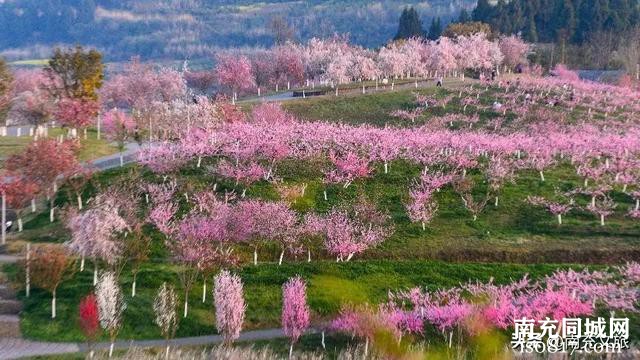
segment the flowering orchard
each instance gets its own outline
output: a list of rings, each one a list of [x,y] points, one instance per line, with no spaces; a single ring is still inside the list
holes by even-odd
[[[214,71],[221,86],[235,99],[239,91],[261,94],[266,89],[274,90],[289,89],[293,86],[315,87],[316,84],[337,86],[355,81],[377,81],[383,79],[395,79],[411,77],[420,78],[452,75],[464,77],[464,70],[468,69],[485,72],[500,68],[511,70],[518,65],[526,65],[529,46],[518,37],[512,36],[493,41],[488,40],[483,33],[451,39],[444,37],[434,41],[424,41],[416,38],[390,44],[377,51],[373,51],[350,44],[345,37],[337,36],[327,39],[314,38],[301,45],[289,43],[268,49],[245,54],[234,51],[219,56],[217,65]]]
[[[337,318],[332,321],[330,328],[364,340],[368,343],[383,339],[379,334],[387,332],[400,342],[403,336],[423,337],[431,329],[441,334],[445,343],[451,348],[455,342],[457,346],[469,339],[497,329],[512,330],[517,319],[548,319],[560,322],[565,318],[576,318],[594,316],[600,310],[607,309],[613,314],[626,314],[637,313],[639,270],[638,263],[631,263],[606,271],[558,271],[538,281],[532,281],[526,277],[505,285],[497,285],[492,282],[485,283],[471,282],[453,288],[431,291],[418,287],[389,294],[388,299],[377,308],[368,307],[344,307]]]
[[[306,45],[284,44],[259,54],[221,54],[214,75],[156,69],[134,59],[100,91],[104,111],[100,123],[107,138],[118,143],[121,152],[130,140],[150,139],[140,147],[136,165],[118,171],[123,176],[92,174],[75,158],[76,142],[39,139],[21,153],[8,158],[8,175],[1,188],[11,207],[16,207],[20,230],[29,205],[37,212],[35,198],[47,198],[50,223],[60,219],[69,231],[61,250],[44,247],[25,263],[25,278],[51,295],[52,318],[56,318],[56,302],[63,298],[57,286],[72,281],[90,286],[92,276],[94,295],[83,294],[79,312],[83,332],[90,342],[99,338],[99,325],[113,344],[122,331],[128,331],[129,306],[152,308],[158,333],[168,341],[184,328],[193,331],[195,319],[207,318],[229,345],[239,339],[246,323],[264,325],[279,322],[291,344],[290,352],[317,317],[326,320],[337,308],[317,314],[319,284],[333,281],[308,277],[304,269],[326,260],[342,270],[370,258],[438,258],[441,243],[457,243],[451,238],[482,234],[471,241],[511,246],[532,233],[522,227],[538,227],[553,234],[601,234],[606,247],[620,246],[620,238],[634,238],[640,216],[640,104],[638,93],[629,88],[580,81],[574,73],[560,66],[546,79],[533,75],[500,76],[495,82],[479,83],[476,80],[455,90],[414,90],[386,112],[391,120],[382,126],[300,118],[274,102],[241,107],[234,104],[238,96],[262,88],[314,87],[319,81],[337,86],[352,81],[452,75],[462,76],[471,69],[482,72],[515,67],[524,61],[528,47],[515,37],[490,41],[480,35],[426,42],[414,39],[391,44],[375,52],[349,45],[341,38],[313,39]],[[435,291],[391,289],[388,300],[379,306],[344,307],[330,328],[363,340],[367,345],[378,342],[379,328],[400,341],[435,331],[451,346],[488,329],[511,330],[515,319],[594,316],[598,311],[637,312],[638,265],[634,263],[601,271],[560,271],[532,282],[528,278],[510,284],[470,283]],[[87,99],[59,99],[51,113],[79,128],[87,127],[96,105]],[[242,270],[262,272],[261,263],[272,262],[274,270],[295,268],[301,275],[273,276],[275,296],[256,299],[255,282]],[[188,96],[187,83],[200,87],[204,93],[215,80],[230,100]],[[268,302],[271,309],[282,308],[281,316],[256,315],[252,306]],[[488,219],[498,219],[521,232],[505,234],[504,228],[490,228]],[[552,251],[570,243],[565,239],[543,238]],[[625,240],[626,260],[637,252],[637,244]],[[441,225],[454,217],[465,231]],[[419,254],[407,244],[421,241]],[[91,261],[92,271],[85,273],[85,261]],[[528,222],[531,213],[544,220]]]

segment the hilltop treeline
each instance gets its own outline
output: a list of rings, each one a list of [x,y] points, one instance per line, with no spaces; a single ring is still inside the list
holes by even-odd
[[[479,0],[472,14],[473,20],[488,23],[495,29],[501,32],[510,34],[521,33],[525,39],[531,42],[566,42],[576,44],[581,44],[591,39],[594,35],[604,32],[621,34],[640,24],[640,3],[636,0],[514,0],[510,1],[500,0],[494,5],[490,4],[489,0]]]

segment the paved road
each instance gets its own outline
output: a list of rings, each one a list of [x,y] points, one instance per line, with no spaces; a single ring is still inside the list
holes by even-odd
[[[119,167],[120,165],[120,152],[115,154],[106,156],[90,161],[91,165],[99,169],[100,170],[104,170]],[[122,154],[124,164],[135,162],[137,159],[137,154],[140,148],[140,145],[136,143],[130,143],[126,145],[126,150]]]
[[[0,264],[16,263],[21,257],[13,255],[0,254]]]
[[[0,338],[0,359],[16,359],[33,356],[55,355],[82,352],[86,352],[88,349],[85,343],[66,343],[40,342],[20,339],[8,338]],[[222,336],[218,335],[203,336],[180,338],[171,341],[171,346],[201,346],[219,344],[223,342]],[[248,331],[241,334],[238,341],[252,341],[267,340],[285,337],[281,329],[267,329],[261,330]],[[114,348],[117,349],[127,349],[131,347],[141,347],[145,348],[154,347],[163,347],[167,344],[163,338],[156,340],[121,340],[116,342]],[[110,344],[106,342],[96,344],[95,348],[105,350],[109,348]],[[315,330],[311,330],[307,333],[313,333],[318,332]]]
[[[34,356],[67,354],[70,353],[76,353],[80,351],[80,347],[75,343],[55,343],[35,342],[23,339],[9,338],[0,338],[0,359],[17,359]]]

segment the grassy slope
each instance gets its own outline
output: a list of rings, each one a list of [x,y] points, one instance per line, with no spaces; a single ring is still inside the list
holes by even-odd
[[[280,303],[280,286],[287,277],[300,274],[310,281],[309,296],[316,319],[334,313],[343,302],[381,301],[389,289],[405,288],[413,285],[452,286],[469,279],[486,280],[494,276],[500,283],[530,273],[536,276],[552,271],[556,265],[502,265],[452,264],[426,261],[435,258],[461,261],[482,260],[512,262],[613,262],[617,255],[634,256],[638,251],[639,225],[623,217],[620,210],[602,228],[591,214],[575,212],[565,216],[565,225],[557,226],[554,217],[523,202],[527,195],[551,195],[555,186],[570,188],[579,183],[574,171],[566,164],[546,173],[547,181],[541,182],[534,172],[521,172],[515,184],[508,184],[500,191],[500,207],[489,206],[474,223],[458,197],[448,186],[439,195],[440,211],[426,232],[408,221],[403,205],[408,196],[408,186],[421,170],[417,166],[401,162],[390,163],[390,174],[383,174],[381,164],[376,164],[375,176],[356,182],[347,189],[337,186],[328,187],[329,201],[323,201],[321,174],[313,164],[287,161],[279,166],[278,173],[287,185],[307,183],[306,197],[295,199],[292,207],[301,212],[312,211],[323,212],[336,205],[351,201],[359,194],[364,194],[391,214],[396,230],[393,236],[378,248],[357,257],[360,261],[347,264],[324,263],[286,263],[281,267],[269,264],[241,269],[248,305],[248,328],[277,326]],[[411,90],[392,93],[334,98],[326,97],[288,103],[288,109],[307,119],[350,120],[355,123],[370,122],[380,125],[397,122],[386,114],[394,109],[411,106]],[[49,321],[49,295],[36,289],[30,299],[26,299],[22,326],[26,336],[40,339],[69,340],[80,338],[76,328],[68,326],[74,322],[78,299],[91,290],[91,274],[87,271],[64,283],[59,292],[59,320]],[[156,288],[165,280],[177,283],[174,268],[166,263],[166,252],[156,232],[149,230],[155,239],[152,263],[145,265],[139,279],[139,297],[130,302],[121,338],[151,338],[159,335],[152,323],[151,301]],[[180,324],[179,337],[214,332],[212,303],[200,304],[201,288],[199,283],[191,293],[191,315]],[[62,242],[69,236],[58,221],[50,225],[44,212],[31,217],[25,225],[25,233],[13,237],[38,242]],[[180,173],[181,183],[189,183],[193,189],[209,188],[216,181],[202,168],[189,167]],[[98,174],[85,193],[86,200],[99,184],[108,184],[128,175],[127,170],[116,169]],[[280,198],[273,185],[261,181],[247,191],[248,196],[274,200]],[[260,252],[260,260],[276,260],[278,248],[267,245]],[[619,192],[615,196],[622,209],[632,205]],[[121,281],[127,294],[131,279],[126,269]],[[217,180],[221,191],[233,188],[233,183]],[[321,244],[312,244],[314,259],[320,255]],[[66,192],[60,191],[58,205],[65,204]],[[249,249],[238,249],[246,261],[250,257]],[[470,172],[472,176],[481,184],[480,175]],[[204,165],[211,165],[214,160],[206,158]],[[457,111],[454,105],[446,111]],[[148,172],[142,177],[153,178]]]
[[[308,295],[314,318],[316,322],[336,313],[342,303],[357,304],[367,302],[379,302],[385,299],[388,291],[426,284],[430,288],[449,287],[474,279],[486,281],[493,277],[498,283],[504,283],[528,273],[535,278],[556,270],[556,265],[470,264],[460,265],[426,261],[359,261],[339,264],[332,262],[286,263],[281,266],[274,264],[263,264],[256,267],[250,265],[238,270],[243,280],[247,307],[246,329],[278,327],[281,304],[281,285],[290,277],[301,274],[308,282]],[[92,271],[87,270],[75,274],[73,278],[62,283],[58,291],[58,318],[50,320],[50,294],[34,288],[29,299],[20,295],[24,305],[22,320],[23,334],[29,338],[60,341],[82,340],[81,334],[76,326],[77,306],[80,299],[92,290]],[[165,264],[146,264],[138,276],[138,296],[130,298],[131,275],[126,269],[119,280],[123,287],[127,304],[123,328],[119,335],[121,339],[159,338],[160,334],[153,322],[152,302],[156,291],[164,280],[177,284],[175,268]],[[190,314],[186,319],[180,318],[180,326],[177,336],[189,336],[215,333],[215,321],[211,293],[207,295],[208,300],[204,305],[201,301],[202,285],[200,279],[190,294]],[[15,266],[8,266],[5,270],[14,279],[19,276]]]
[[[395,227],[395,233],[380,246],[358,257],[385,259],[435,259],[463,261],[524,262],[530,263],[549,262],[608,263],[631,259],[639,253],[640,224],[628,218],[620,211],[607,219],[607,225],[602,227],[594,216],[582,211],[575,211],[565,216],[563,225],[557,225],[555,218],[542,209],[533,207],[524,201],[527,195],[553,196],[555,186],[569,189],[579,181],[569,166],[562,166],[546,173],[546,182],[541,182],[535,172],[521,172],[515,184],[506,184],[499,193],[500,201],[498,208],[490,204],[474,222],[457,194],[448,186],[437,194],[440,206],[438,213],[425,232],[419,224],[410,223],[403,206],[408,200],[408,187],[421,171],[419,167],[402,162],[391,162],[389,174],[384,174],[381,164],[376,166],[376,176],[356,182],[346,189],[339,185],[328,186],[328,201],[323,200],[323,185],[320,179],[321,175],[312,164],[290,161],[280,165],[278,172],[282,174],[285,185],[308,184],[305,196],[294,200],[291,207],[302,213],[310,211],[324,212],[335,206],[351,202],[362,194],[390,213]],[[17,239],[39,242],[62,242],[69,237],[59,220],[49,224],[47,211],[25,218],[25,233],[12,235]],[[194,169],[182,173],[182,180],[197,189],[210,188],[217,181],[202,168]],[[127,176],[128,170],[116,169],[97,175],[83,197],[87,199],[95,192],[95,188]],[[279,194],[272,184],[261,182],[252,186],[247,192],[247,196],[273,200],[279,199]],[[277,246],[267,246],[260,251],[260,257],[275,259],[278,253]],[[615,196],[622,210],[633,205],[631,201],[618,192]],[[64,187],[56,200],[59,206],[64,206],[68,195]],[[234,189],[233,183],[218,180],[219,190]],[[321,244],[313,244],[314,255],[321,250]],[[481,176],[472,172],[471,176],[481,183]],[[241,249],[248,259],[250,249]],[[579,200],[584,206],[589,199],[584,198]]]

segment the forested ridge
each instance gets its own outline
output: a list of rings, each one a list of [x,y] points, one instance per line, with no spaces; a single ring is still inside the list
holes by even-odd
[[[638,25],[640,18],[640,6],[638,0],[518,0],[508,1],[500,0],[493,5],[487,0],[479,0],[477,6],[473,12],[473,19],[491,24],[493,28],[503,33],[521,33],[526,40],[533,42],[552,42],[567,41],[573,43],[582,43],[588,40],[594,35],[601,32],[623,33]]]

